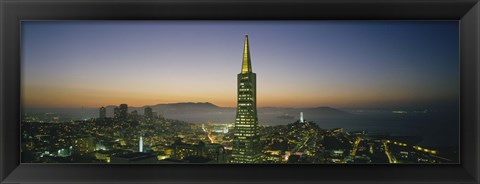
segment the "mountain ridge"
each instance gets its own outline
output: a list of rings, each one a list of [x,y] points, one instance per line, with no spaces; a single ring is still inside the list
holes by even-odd
[[[129,106],[128,112],[136,111],[143,116],[145,107],[151,107],[154,112],[166,118],[175,119],[192,122],[202,122],[206,121],[223,122],[229,122],[235,119],[236,109],[235,107],[221,107],[209,102],[181,102],[177,103],[171,103],[151,105],[146,105],[138,107]],[[317,106],[315,107],[303,108],[281,107],[261,107],[257,108],[257,111],[259,119],[270,119],[269,121],[283,122],[285,120],[278,117],[285,115],[298,119],[300,112],[304,113],[306,119],[309,119],[319,117],[327,119],[349,118],[355,115],[339,109],[325,106]],[[88,108],[66,109],[58,108],[56,109],[41,109],[32,111],[44,113],[49,112],[56,112],[62,117],[71,117],[75,119],[82,118],[98,117],[99,112],[98,108]],[[105,105],[107,116],[112,118],[114,114],[114,109],[118,105]]]

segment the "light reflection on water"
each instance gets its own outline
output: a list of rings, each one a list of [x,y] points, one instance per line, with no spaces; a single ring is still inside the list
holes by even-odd
[[[343,128],[347,131],[365,130],[370,134],[382,134],[387,133],[391,135],[406,135],[421,136],[424,140],[419,144],[427,146],[458,146],[458,138],[459,124],[458,115],[452,114],[435,113],[419,114],[403,114],[383,113],[381,114],[358,114],[346,117],[324,117],[312,115],[305,115],[306,120],[315,122],[322,128],[326,129],[339,128]],[[235,118],[235,113],[213,113],[209,114],[180,114],[166,115],[166,118],[177,119],[190,122],[198,123],[202,122],[223,123],[233,123]],[[282,113],[259,113],[259,123],[263,125],[283,125],[295,122],[299,119],[298,115],[291,119],[278,118]]]

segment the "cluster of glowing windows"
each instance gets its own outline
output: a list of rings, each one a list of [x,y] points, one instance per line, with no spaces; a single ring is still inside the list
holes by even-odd
[[[252,104],[250,103],[242,103],[238,104],[238,106],[252,106]]]
[[[254,133],[252,132],[256,129],[253,127],[237,127],[237,131],[236,129],[235,133]]]
[[[235,125],[235,127],[256,127],[252,124],[237,124],[239,125]]]
[[[253,98],[238,98],[239,101],[253,101]]]
[[[239,94],[238,98],[243,98],[243,99],[247,98],[251,98],[252,103],[254,100],[253,96],[249,94],[249,95],[242,96],[240,95]],[[239,103],[242,103],[240,100]],[[243,103],[245,103],[244,101]]]
[[[246,139],[246,137],[252,137],[256,135],[252,132],[254,131],[243,131],[241,132],[233,134],[239,138],[237,139]],[[249,132],[251,133],[246,133]]]
[[[249,122],[254,120],[255,119],[251,116],[246,116],[246,117],[242,115],[241,114],[240,118],[237,118],[236,120],[241,122],[244,121],[245,123],[245,121]]]
[[[249,124],[254,123],[252,122],[256,119],[254,118],[240,118],[236,120],[237,123],[244,124]]]
[[[255,120],[253,119],[244,119],[242,118],[237,122],[242,123],[250,123]]]
[[[257,132],[254,130],[257,130],[253,127],[247,127],[249,128],[241,127],[237,127],[237,130],[235,131],[235,135],[240,134],[248,133],[252,133]]]
[[[253,130],[256,130],[251,128],[247,128],[245,129],[240,130],[234,133],[237,134],[243,135],[247,134],[253,134],[251,135],[248,136],[253,136],[254,131],[255,132],[257,132]]]
[[[248,101],[246,100],[250,101],[254,101],[254,97],[253,99],[252,94],[248,94],[248,93],[246,94],[239,94],[238,96],[238,100],[241,101]]]
[[[248,83],[244,84],[246,83],[240,83],[240,84],[239,88],[242,89],[251,89],[252,87],[252,85]]]
[[[237,98],[238,100],[237,113],[235,125],[234,136],[234,147],[232,157],[234,163],[252,163],[256,161],[260,150],[258,148],[258,140],[255,140],[258,138],[257,119],[257,115],[255,107],[255,80],[255,75],[242,74],[239,75],[238,88],[238,94]]]
[[[256,117],[252,114],[247,112],[242,112],[244,113],[238,113],[236,118],[240,120],[246,118],[252,118]],[[243,115],[244,115],[244,117],[239,117]]]
[[[251,146],[247,146],[237,149],[237,151],[247,152],[251,151],[250,147],[251,149]]]
[[[251,152],[251,148],[250,150],[251,147],[245,147],[237,149],[238,152]],[[250,156],[244,155],[241,156],[245,157],[249,157]]]
[[[242,114],[246,113],[247,114],[250,112],[252,112],[253,114],[254,110],[252,109],[242,109],[240,108],[236,111]]]

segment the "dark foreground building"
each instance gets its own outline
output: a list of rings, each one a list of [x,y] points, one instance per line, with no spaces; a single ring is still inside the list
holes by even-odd
[[[256,74],[252,72],[251,62],[249,48],[248,35],[245,35],[244,49],[241,73],[237,75],[237,83],[238,87],[237,96],[238,103],[237,104],[236,118],[234,130],[232,157],[232,163],[258,163],[261,151],[260,144],[256,103]]]

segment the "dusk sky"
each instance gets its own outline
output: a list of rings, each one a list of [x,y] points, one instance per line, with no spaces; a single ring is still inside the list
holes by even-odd
[[[130,106],[140,106],[164,103],[189,102],[210,102],[220,106],[236,107],[237,75],[241,69],[244,35],[248,34],[249,38],[253,72],[257,74],[257,106],[304,107],[314,107],[319,106],[380,108],[436,104],[447,102],[458,101],[459,89],[459,34],[457,21],[23,21],[22,26],[22,98],[24,107],[96,107],[126,103]]]

